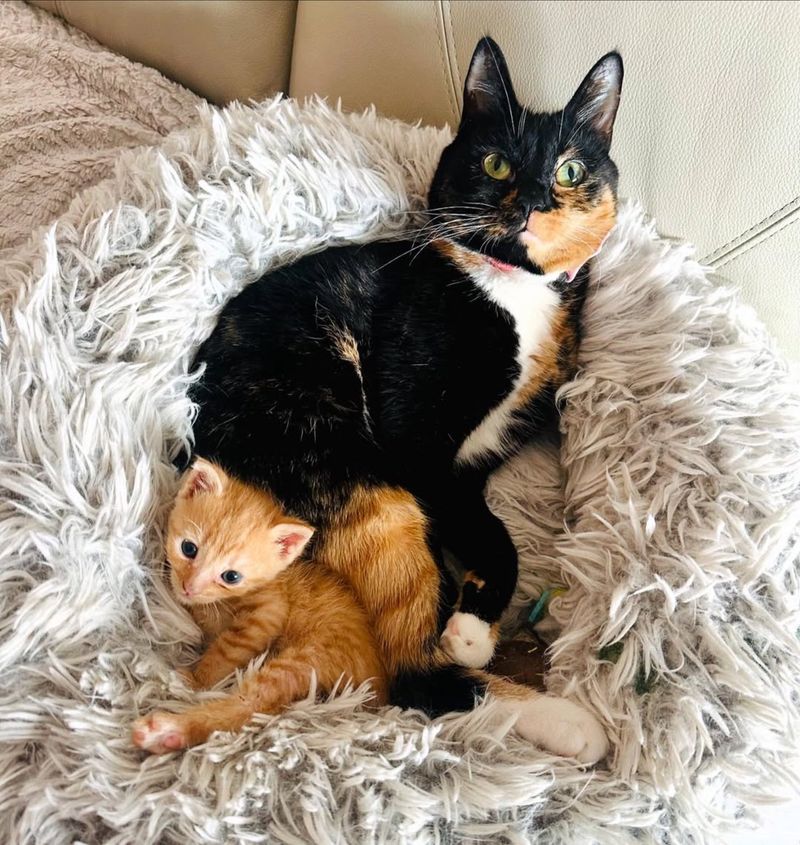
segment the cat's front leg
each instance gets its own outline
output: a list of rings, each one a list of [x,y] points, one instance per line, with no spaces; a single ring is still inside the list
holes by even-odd
[[[456,481],[450,488],[450,494],[440,500],[437,514],[442,544],[453,552],[467,570],[456,609],[447,624],[441,638],[442,647],[459,664],[473,668],[481,668],[491,660],[498,639],[500,618],[510,602],[517,582],[518,562],[516,550],[504,525],[487,507],[481,485],[474,483],[460,485]]]

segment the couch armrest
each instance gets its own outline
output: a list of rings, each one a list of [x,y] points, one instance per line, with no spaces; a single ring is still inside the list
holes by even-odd
[[[32,4],[58,15],[113,50],[131,59],[153,67],[214,103],[222,104],[235,100],[259,99],[279,91],[287,91],[297,0],[227,0],[221,3],[214,0],[113,0],[29,0]]]

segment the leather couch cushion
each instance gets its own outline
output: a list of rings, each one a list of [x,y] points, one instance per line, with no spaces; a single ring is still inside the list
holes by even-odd
[[[275,92],[287,90],[296,6],[295,0],[225,0],[56,0],[29,0],[34,4],[59,15],[103,44],[131,59],[153,67],[214,103],[223,104],[233,100],[260,99]]]

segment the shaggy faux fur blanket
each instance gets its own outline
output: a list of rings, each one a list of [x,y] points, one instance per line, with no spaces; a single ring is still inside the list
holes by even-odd
[[[44,11],[17,0],[1,0],[0,13],[0,250],[21,244],[36,227],[50,222],[68,207],[76,192],[111,175],[120,150],[160,142],[170,131],[191,124],[202,99],[151,69],[136,64],[107,50],[80,31]]]
[[[554,645],[549,686],[594,708],[611,735],[610,759],[593,769],[548,756],[518,739],[489,707],[432,723],[414,712],[354,712],[359,690],[325,703],[306,702],[235,735],[216,735],[205,747],[161,758],[143,756],[128,740],[132,719],[156,707],[179,708],[193,698],[171,670],[194,655],[200,634],[163,583],[162,522],[177,482],[169,458],[190,435],[191,408],[185,394],[188,363],[226,299],[267,269],[330,243],[384,237],[407,225],[420,205],[446,133],[382,120],[371,114],[345,117],[324,105],[273,101],[256,108],[206,110],[197,129],[170,137],[162,148],[123,154],[113,177],[78,197],[60,221],[0,266],[0,490],[0,841],[7,843],[426,843],[478,841],[556,843],[719,843],[721,827],[792,785],[797,770],[800,592],[797,564],[800,511],[800,407],[761,327],[730,293],[711,284],[687,247],[662,241],[636,206],[626,206],[593,269],[579,376],[564,389],[561,450],[524,453],[494,479],[490,501],[512,530],[523,560],[519,604],[560,583],[568,588],[550,607],[562,630]]]

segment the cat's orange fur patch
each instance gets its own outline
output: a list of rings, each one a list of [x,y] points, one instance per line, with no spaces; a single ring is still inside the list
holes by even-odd
[[[582,185],[568,190],[556,186],[555,193],[562,203],[560,208],[549,211],[536,213],[536,239],[526,243],[526,249],[529,259],[547,273],[570,269],[580,266],[598,250],[606,236],[613,227],[616,219],[616,201],[611,190],[607,188],[596,203],[590,202]]]
[[[559,307],[552,317],[550,334],[542,340],[535,353],[530,356],[534,365],[531,369],[529,378],[519,389],[515,398],[515,407],[524,408],[548,384],[561,385],[573,376],[577,366],[578,340],[575,328],[570,319],[570,306],[565,304]]]
[[[358,487],[335,522],[318,541],[315,557],[348,580],[368,613],[389,673],[428,665],[438,622],[439,584],[438,568],[427,545],[427,520],[413,496],[404,490],[387,486],[374,488]]]
[[[506,678],[492,675],[488,673],[483,673],[486,683],[486,690],[490,693],[498,698],[509,701],[518,701],[531,700],[542,694],[531,687],[525,686],[514,682]]]
[[[515,188],[510,190],[508,194],[500,201],[500,206],[506,210],[513,211],[515,208],[519,194],[519,190]]]
[[[451,241],[445,240],[437,240],[432,243],[432,248],[464,272],[468,273],[475,272],[485,269],[486,263],[486,259],[478,253],[460,246]]]
[[[479,590],[484,588],[486,583],[484,579],[482,579],[473,572],[471,570],[465,574],[464,578],[464,582],[474,583]]]

